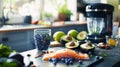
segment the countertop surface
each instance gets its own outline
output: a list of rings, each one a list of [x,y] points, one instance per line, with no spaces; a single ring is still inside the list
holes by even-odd
[[[116,63],[120,61],[120,48],[116,47],[115,47],[111,49],[102,49],[96,48],[95,51],[98,55],[102,54],[106,54],[107,56],[102,59],[104,60],[92,66],[93,67],[107,67],[105,66],[109,67],[113,67]],[[37,67],[44,67],[42,66],[47,67],[77,67],[77,66],[76,62],[74,65],[69,65],[59,64],[55,66],[49,62],[48,61],[44,61],[43,62],[42,57],[37,58],[33,58],[36,56],[37,52],[37,50],[35,49],[27,51],[21,53],[25,58],[25,59],[24,58],[26,65],[28,62],[26,59],[29,59],[27,58],[26,58],[28,54],[32,55],[31,56],[31,58],[30,58],[34,63]],[[58,49],[60,48],[58,47],[54,47]],[[80,66],[83,67],[85,66]],[[53,49],[52,47],[51,49]]]
[[[19,30],[29,30],[37,28],[44,28],[46,26],[36,25],[5,25],[1,27],[0,28],[0,32],[6,32]]]
[[[37,25],[32,24],[20,25],[4,25],[1,27],[0,28],[0,32],[6,32],[13,31],[26,30],[32,30],[38,28],[49,28],[58,27],[71,26],[82,25],[86,25],[88,23],[84,22],[63,22],[65,23],[61,22],[55,22],[55,23],[51,25],[53,26],[49,26]],[[116,22],[113,24],[116,26],[119,24]]]
[[[73,25],[71,26],[78,25],[82,25],[87,23],[79,23],[71,22],[61,23],[57,22],[55,23],[51,26],[37,25],[32,24],[20,25],[4,25],[1,27],[0,28],[0,32],[6,32],[13,31],[26,30],[32,30],[38,28],[46,28],[59,27],[69,26]]]

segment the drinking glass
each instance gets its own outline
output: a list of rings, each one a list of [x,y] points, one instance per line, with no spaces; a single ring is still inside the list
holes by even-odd
[[[113,47],[118,46],[118,37],[116,36],[115,38],[112,34],[111,36],[106,36],[106,43],[110,46],[112,47],[115,46]]]
[[[49,48],[51,37],[51,29],[34,29],[34,38],[35,46],[38,51],[47,50]]]

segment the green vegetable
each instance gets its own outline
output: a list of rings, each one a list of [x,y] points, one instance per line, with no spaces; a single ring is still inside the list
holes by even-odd
[[[1,57],[3,58],[0,58],[0,67],[18,67],[19,62],[13,59],[5,58]]]
[[[75,67],[80,67],[80,65],[79,65]]]
[[[9,55],[12,51],[10,47],[2,44],[0,44],[0,57],[8,57]]]
[[[108,56],[107,55],[106,53],[102,53],[101,55],[103,58]]]

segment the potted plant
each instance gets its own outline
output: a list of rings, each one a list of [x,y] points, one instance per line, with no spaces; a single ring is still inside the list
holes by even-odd
[[[51,1],[55,7],[55,8],[58,12],[58,19],[56,20],[61,21],[69,21],[70,19],[70,17],[72,14],[71,10],[68,9],[67,4],[67,0],[64,0],[64,3],[61,3],[56,0],[51,0]]]
[[[53,17],[52,13],[48,12],[44,12],[44,20],[51,21],[51,20]]]
[[[67,7],[67,3],[65,3],[65,4],[60,7],[59,6],[58,13],[58,19],[61,21],[70,21],[70,17],[72,14],[72,13]]]

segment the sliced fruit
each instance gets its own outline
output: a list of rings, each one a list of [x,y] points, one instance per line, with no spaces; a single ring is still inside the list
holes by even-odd
[[[65,47],[68,48],[73,49],[78,47],[79,46],[79,42],[77,41],[78,42],[72,41],[69,42],[65,44]]]
[[[61,37],[60,42],[61,44],[66,45],[64,44],[71,41],[75,41],[75,37],[74,39],[73,37],[68,35],[65,35]]]
[[[87,36],[87,32],[86,31],[82,31],[78,33],[77,38],[79,40],[85,40]]]
[[[86,44],[81,44],[80,47],[87,50],[92,49],[95,47],[92,43],[90,47],[89,45],[85,43]]]
[[[67,34],[75,38],[76,38],[76,37],[78,33],[78,31],[73,29],[71,30],[69,30]]]
[[[95,45],[90,42],[86,42],[88,43],[81,44],[80,47],[81,52],[88,53],[89,52],[94,53]]]
[[[53,34],[53,39],[56,41],[60,42],[60,38],[64,35],[66,34],[62,31],[58,31]]]
[[[111,38],[108,40],[108,44],[111,46],[115,46],[116,44],[116,40]]]

